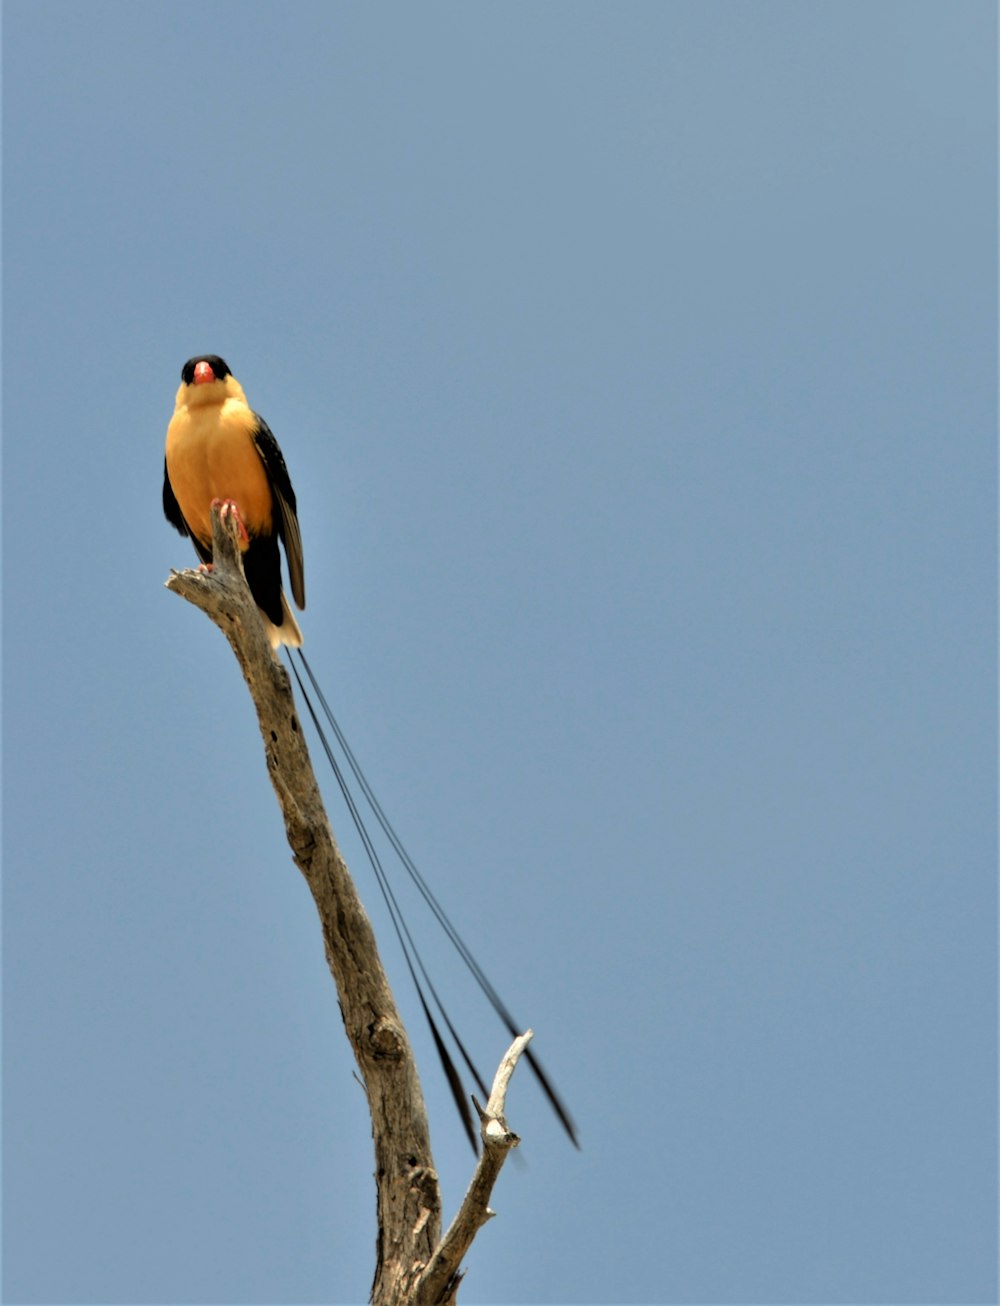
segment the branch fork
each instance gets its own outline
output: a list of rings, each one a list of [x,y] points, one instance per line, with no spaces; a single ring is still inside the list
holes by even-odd
[[[485,1109],[472,1097],[480,1118],[483,1147],[472,1180],[456,1216],[417,1283],[415,1306],[452,1306],[462,1275],[461,1264],[480,1228],[496,1215],[488,1204],[495,1183],[510,1151],[520,1143],[520,1138],[507,1127],[505,1116],[507,1091],[514,1070],[520,1057],[534,1034],[529,1030],[514,1040],[501,1062],[494,1079],[490,1095]]]

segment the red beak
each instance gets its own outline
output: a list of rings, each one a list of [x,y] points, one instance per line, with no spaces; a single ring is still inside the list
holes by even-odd
[[[195,364],[194,375],[194,385],[209,383],[216,379],[211,366],[207,361],[202,361]]]

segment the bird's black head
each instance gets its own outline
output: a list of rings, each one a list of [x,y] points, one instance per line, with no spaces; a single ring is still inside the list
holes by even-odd
[[[196,356],[188,360],[184,365],[181,372],[182,382],[189,385],[194,383],[196,365],[202,362],[209,364],[216,381],[220,381],[231,375],[230,369],[224,360],[217,355],[210,354]]]

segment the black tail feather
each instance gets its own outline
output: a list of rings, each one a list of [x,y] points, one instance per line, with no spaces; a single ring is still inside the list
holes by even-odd
[[[476,1144],[471,1116],[458,1074],[431,1014],[416,972],[419,970],[453,1040],[484,1097],[488,1096],[488,1090],[470,1058],[432,984],[401,913],[398,904],[341,770],[289,650],[290,663],[312,721],[374,870],[415,985],[465,1128],[475,1150]],[[413,861],[378,801],[343,733],[301,648],[295,650],[330,727],[358,784],[384,833],[424,900],[512,1037],[523,1032],[494,988]],[[537,1081],[574,1146],[580,1147],[575,1126],[563,1102],[531,1048],[524,1053]]]
[[[478,1155],[478,1141],[463,1084],[452,1059],[435,1023],[422,993],[418,987],[418,994],[449,1086],[467,1137],[475,1154]]]
[[[290,659],[291,668],[356,830],[364,846],[386,904],[409,971],[428,1024],[464,1128],[474,1152],[478,1155],[478,1145],[471,1114],[460,1077],[432,1014],[417,973],[419,969],[438,1008],[463,1057],[477,1079],[477,1075],[436,992],[403,917],[394,893],[341,769],[331,748],[294,662]]]

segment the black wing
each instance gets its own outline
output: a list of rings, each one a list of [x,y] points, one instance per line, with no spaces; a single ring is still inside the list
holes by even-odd
[[[296,509],[296,498],[281,450],[268,425],[259,415],[255,414],[256,424],[253,437],[256,448],[264,464],[277,508],[276,530],[284,545],[292,594],[298,607],[305,609],[304,570],[302,544]]]
[[[166,458],[164,461],[163,507],[166,518],[183,537],[190,534],[189,530],[171,486],[167,469]]]

